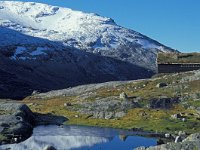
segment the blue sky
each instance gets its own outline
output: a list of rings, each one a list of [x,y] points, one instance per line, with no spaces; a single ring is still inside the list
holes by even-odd
[[[194,52],[192,51],[200,52],[200,0],[32,0],[30,1],[45,3],[53,5],[61,6],[83,11],[86,12],[91,12],[114,19],[116,23],[124,27],[132,29],[148,36],[166,45],[178,50],[182,52]],[[31,0],[20,0],[23,1],[29,1]]]

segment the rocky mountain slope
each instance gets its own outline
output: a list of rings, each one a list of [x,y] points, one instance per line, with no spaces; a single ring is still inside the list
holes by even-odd
[[[33,120],[37,125],[44,124],[61,124],[64,122],[68,124],[84,125],[119,128],[128,129],[132,131],[150,131],[151,135],[154,136],[159,137],[158,142],[160,144],[166,143],[166,144],[160,146],[147,148],[148,150],[165,149],[199,149],[200,116],[200,70],[182,73],[157,75],[152,78],[148,79],[129,81],[119,81],[96,84],[85,85],[59,90],[52,91],[44,93],[37,93],[18,102],[12,102],[9,100],[0,101],[0,144],[11,138],[7,137],[7,131],[12,132],[14,131],[8,129],[16,129],[21,136],[22,132],[21,128],[15,128],[23,126],[16,126],[17,123],[23,123],[20,118],[26,121],[26,117],[33,113],[34,117]],[[167,143],[170,141],[177,141],[174,143]],[[140,150],[145,150],[145,147],[141,147]],[[190,136],[186,139],[189,134]]]
[[[32,93],[33,90],[46,91],[54,89],[60,89],[81,84],[101,82],[115,80],[122,80],[144,78],[151,76],[156,70],[156,55],[158,51],[163,52],[174,52],[174,50],[159,43],[135,31],[124,28],[118,25],[111,19],[94,14],[71,10],[71,9],[30,2],[0,1],[0,92],[0,98],[21,98]]]
[[[193,133],[200,130],[199,126],[200,122],[199,118],[200,116],[199,112],[200,108],[200,92],[199,94],[200,86],[200,70],[195,71],[157,76],[150,79],[127,81],[109,82],[97,84],[84,85],[66,89],[37,94],[27,97],[23,102],[27,104],[34,111],[38,111],[41,113],[52,113],[66,116],[70,118],[72,122],[78,122],[79,124],[90,125],[109,126],[120,128],[126,128],[128,129],[136,127],[146,130],[155,130],[159,132],[170,132],[172,133],[178,130],[182,130]],[[75,117],[77,115],[80,117]]]
[[[33,112],[46,113],[51,113],[57,115],[61,115],[69,118],[69,122],[66,124],[74,124],[106,127],[121,128],[136,131],[150,131],[158,134],[160,138],[158,141],[159,144],[167,143],[163,145],[149,148],[140,148],[137,150],[155,150],[159,149],[164,150],[173,149],[171,150],[182,149],[187,150],[200,148],[199,138],[200,126],[200,70],[195,71],[181,73],[157,75],[150,79],[127,81],[110,82],[97,84],[84,85],[66,89],[47,92],[33,95],[23,100],[23,103],[27,104]],[[185,140],[186,136],[197,132],[190,138]]]

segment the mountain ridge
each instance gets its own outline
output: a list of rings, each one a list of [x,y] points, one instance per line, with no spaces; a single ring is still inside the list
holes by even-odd
[[[104,17],[91,13],[85,13],[61,7],[51,6],[45,4],[29,2],[0,1],[0,66],[1,64],[0,73],[9,75],[11,78],[0,77],[0,88],[1,90],[0,97],[7,98],[21,98],[31,94],[33,90],[46,91],[60,89],[83,84],[104,82],[118,80],[130,80],[150,77],[156,70],[156,58],[157,52],[175,52],[175,50],[165,46],[154,40],[135,31],[124,28],[116,24],[112,19]],[[11,94],[7,91],[12,91]]]
[[[65,46],[81,49],[85,50],[92,53],[99,54],[105,56],[111,56],[112,58],[112,53],[116,53],[117,49],[123,49],[124,46],[129,45],[132,47],[138,47],[138,49],[134,49],[134,53],[136,56],[126,56],[129,57],[124,60],[132,63],[130,59],[137,59],[139,54],[143,53],[141,49],[153,49],[151,50],[154,54],[158,51],[164,52],[173,51],[172,49],[163,45],[158,42],[147,37],[133,30],[127,29],[120,26],[115,23],[112,19],[93,14],[94,13],[84,13],[80,11],[74,11],[70,9],[61,7],[54,6],[50,6],[46,4],[37,3],[31,2],[21,2],[5,1],[0,3],[1,8],[0,11],[1,12],[0,19],[1,17],[0,25],[13,29],[30,36],[43,38],[49,40],[61,42]],[[141,55],[141,61],[138,60],[134,62],[138,65],[145,67],[151,62],[151,63],[148,67],[155,69],[155,62],[153,65],[151,60],[147,60]],[[150,58],[155,59],[155,55],[153,56],[149,56]],[[118,54],[115,58],[119,58]],[[123,55],[120,59],[124,59]]]

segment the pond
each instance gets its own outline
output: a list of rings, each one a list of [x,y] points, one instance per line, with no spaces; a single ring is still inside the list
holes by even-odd
[[[83,126],[60,126],[51,125],[47,126],[39,126],[34,129],[33,134],[30,138],[23,142],[16,144],[0,145],[0,149],[5,149],[9,148],[12,150],[43,150],[47,146],[52,146],[59,150],[132,150],[137,147],[142,146],[151,146],[156,145],[157,139],[153,138],[149,138],[136,135],[136,132],[134,132],[123,130],[108,128],[89,127]]]

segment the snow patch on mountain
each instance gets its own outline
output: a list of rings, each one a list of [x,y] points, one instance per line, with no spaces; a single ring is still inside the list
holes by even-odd
[[[96,44],[101,38],[101,44],[109,47],[109,44],[113,44],[113,47],[116,48],[117,42],[113,43],[112,41],[119,41],[125,39],[130,42],[134,42],[132,38],[136,38],[140,39],[138,43],[139,45],[142,41],[141,36],[139,33],[132,31],[130,34],[130,31],[115,24],[115,23],[112,19],[95,15],[96,14],[88,14],[78,11],[74,11],[70,9],[58,7],[50,6],[45,4],[16,2],[4,1],[3,3],[1,0],[0,4],[2,8],[0,11],[0,18],[4,20],[9,20],[11,23],[7,22],[7,26],[21,31],[29,35],[46,38],[48,39],[61,41],[64,40],[66,44],[71,42],[74,39],[85,46],[90,43],[94,42]],[[30,28],[28,33],[27,28]]]
[[[131,63],[149,68],[155,68],[156,55],[157,51],[166,52],[171,52],[173,50],[141,34],[135,31],[124,28],[118,25],[110,18],[100,16],[93,13],[85,13],[80,11],[76,11],[66,8],[31,2],[2,1],[1,1],[0,2],[0,28],[1,26],[0,34],[2,35],[0,38],[0,46],[5,46],[16,45],[26,47],[19,54],[15,52],[11,58],[15,60],[17,56],[24,53],[24,57],[35,59],[36,56],[43,55],[54,49],[58,50],[62,50],[61,46],[84,50],[85,51],[99,55],[117,58],[117,59],[130,62]],[[27,48],[31,45],[38,45],[39,48],[34,51]],[[21,34],[14,33],[15,31],[21,33]],[[56,41],[57,43],[60,46],[56,46]],[[45,47],[49,47],[44,51]],[[23,38],[25,34],[26,38]],[[52,42],[54,46],[52,47]]]
[[[30,55],[35,56],[43,54],[46,54],[42,51],[46,50],[46,49],[42,47],[38,47],[35,51],[31,52]]]
[[[16,57],[21,54],[25,51],[26,51],[26,48],[24,47],[17,47],[17,48],[14,54],[11,58],[15,60],[16,60]]]
[[[167,47],[152,39],[135,31],[121,27],[114,22],[111,18],[103,17],[93,13],[85,13],[80,11],[76,11],[66,8],[31,2],[5,1],[0,1],[0,91],[0,98],[22,99],[30,94],[35,90],[46,92],[52,90],[56,90],[83,84],[95,83],[120,80],[132,80],[151,77],[156,71],[156,62],[157,52],[174,52],[172,48]]]

